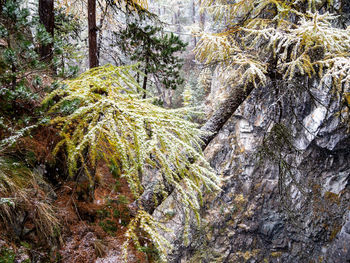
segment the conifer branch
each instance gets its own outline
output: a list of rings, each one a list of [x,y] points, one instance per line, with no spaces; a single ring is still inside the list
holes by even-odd
[[[54,154],[63,150],[67,154],[69,175],[74,176],[79,168],[83,168],[93,186],[95,179],[92,172],[99,160],[111,164],[117,164],[121,172],[120,176],[125,178],[131,191],[136,198],[147,196],[147,203],[137,202],[138,206],[135,215],[139,225],[150,237],[155,246],[164,251],[160,244],[163,239],[156,236],[157,230],[151,215],[157,203],[147,204],[161,196],[163,200],[173,189],[177,190],[188,217],[191,209],[199,220],[199,202],[204,190],[212,191],[219,190],[219,179],[204,157],[200,148],[201,137],[205,133],[199,129],[196,124],[185,120],[184,116],[193,111],[189,108],[179,109],[166,109],[153,105],[150,100],[143,99],[138,91],[140,87],[132,76],[132,72],[137,70],[135,66],[116,67],[111,65],[101,67],[92,69],[84,73],[76,79],[65,81],[63,86],[50,94],[43,103],[51,104],[49,111],[53,117],[50,124],[60,127],[61,140],[55,147]],[[155,173],[151,177],[152,192],[149,196],[143,188],[149,189],[149,185],[144,185],[142,178],[149,169],[159,171],[163,180],[159,180]]]

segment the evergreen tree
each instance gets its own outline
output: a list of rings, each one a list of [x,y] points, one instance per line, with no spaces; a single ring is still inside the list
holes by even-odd
[[[56,73],[58,76],[66,78],[69,77],[73,77],[77,74],[79,70],[79,66],[85,55],[81,50],[80,41],[79,41],[82,30],[82,24],[81,20],[77,17],[71,14],[67,13],[66,9],[61,8],[55,10],[55,24],[54,47],[54,56],[53,61]]]
[[[47,69],[46,65],[41,60],[37,47],[47,45],[52,42],[52,37],[48,34],[43,25],[39,23],[38,17],[31,17],[28,9],[20,7],[19,3],[15,1],[9,0],[2,7],[0,18],[0,103],[1,113],[9,114],[16,117],[20,117],[24,110],[31,108],[37,98],[38,89],[41,83],[41,79],[39,76],[40,71]],[[33,30],[36,33],[32,34]]]
[[[148,78],[150,74],[154,77],[156,84],[166,88],[176,89],[177,86],[182,84],[184,80],[180,77],[180,71],[183,65],[183,60],[178,57],[177,53],[184,51],[187,44],[181,41],[178,36],[171,34],[165,34],[160,27],[156,27],[149,25],[145,26],[135,23],[130,23],[126,29],[120,32],[120,46],[124,52],[131,55],[130,59],[133,61],[140,61],[142,66],[144,75],[142,87],[145,91],[147,87]],[[146,93],[144,93],[144,98],[146,97]]]

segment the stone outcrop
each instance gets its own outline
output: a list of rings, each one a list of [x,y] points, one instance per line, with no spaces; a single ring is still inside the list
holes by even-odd
[[[166,223],[176,233],[168,236],[174,245],[174,251],[169,257],[169,262],[330,262],[350,262],[350,202],[350,137],[347,131],[347,125],[338,113],[344,109],[341,101],[333,98],[330,91],[325,88],[319,89],[316,83],[299,83],[298,86],[310,88],[298,90],[294,87],[267,87],[261,90],[255,90],[249,99],[243,103],[207,148],[206,155],[211,164],[223,178],[222,192],[215,197],[208,197],[203,212],[203,221],[200,227],[192,225],[189,245],[185,245],[180,237],[183,229],[181,209],[172,206],[176,211],[175,216]],[[176,201],[174,195],[167,203],[167,207]],[[154,213],[160,217],[162,206]],[[215,98],[215,94],[211,94],[210,98]]]

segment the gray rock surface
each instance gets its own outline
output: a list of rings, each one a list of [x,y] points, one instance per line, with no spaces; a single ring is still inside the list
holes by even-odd
[[[317,83],[298,83],[302,85],[310,85],[312,97],[306,90],[294,91],[292,86],[289,90],[269,88],[254,92],[249,100],[243,104],[206,149],[206,156],[213,166],[223,178],[222,192],[216,197],[208,197],[202,214],[203,222],[201,226],[192,225],[189,245],[185,245],[180,237],[183,232],[181,221],[181,211],[177,211],[174,222],[168,221],[167,226],[173,229],[176,234],[168,238],[174,245],[173,253],[169,255],[169,262],[329,262],[350,262],[350,202],[350,137],[344,123],[334,114],[340,110],[339,101],[332,100],[329,91],[316,89]],[[160,209],[154,214],[160,217]],[[210,98],[216,98],[213,93]],[[209,103],[215,106],[215,101]]]

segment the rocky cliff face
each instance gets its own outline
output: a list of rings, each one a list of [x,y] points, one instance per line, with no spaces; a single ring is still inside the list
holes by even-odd
[[[326,88],[318,89],[316,83],[300,83],[296,85],[281,87],[269,87],[253,93],[250,99],[244,103],[207,148],[206,155],[223,179],[222,192],[214,198],[209,198],[203,211],[203,224],[199,227],[194,227],[190,239],[190,245],[185,246],[178,237],[181,230],[181,212],[168,224],[176,233],[171,239],[175,245],[175,251],[169,258],[169,262],[332,262],[350,262],[350,139],[346,125],[339,114],[342,102],[331,96],[331,92]],[[214,79],[211,98],[216,98],[215,93],[222,93]],[[295,87],[309,87],[304,89]]]

